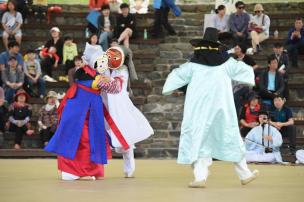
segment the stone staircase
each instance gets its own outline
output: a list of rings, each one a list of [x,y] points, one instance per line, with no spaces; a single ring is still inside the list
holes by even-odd
[[[170,20],[177,32],[177,36],[167,37],[163,40],[159,40],[153,39],[143,40],[143,30],[151,28],[153,21],[153,13],[137,16],[137,21],[139,34],[137,39],[132,41],[131,49],[134,51],[134,61],[139,76],[139,80],[131,84],[134,94],[133,101],[140,110],[142,110],[150,122],[155,131],[155,135],[137,145],[136,154],[139,157],[150,157],[175,158],[177,154],[184,100],[184,96],[181,92],[177,92],[170,96],[162,96],[161,93],[163,85],[170,71],[179,65],[187,61],[192,51],[189,40],[193,38],[201,38],[203,34],[202,29],[204,13],[209,13],[213,6],[201,5],[182,5],[183,15],[177,18],[171,15]],[[63,32],[63,36],[69,35],[73,37],[78,44],[80,51],[83,50],[85,42],[84,31],[86,24],[85,20],[86,12],[83,7],[75,8],[70,11],[71,7],[64,8],[65,12],[52,18],[53,23],[50,25],[32,22],[22,27],[25,34],[22,46],[23,51],[30,47],[37,47],[43,44],[48,38],[49,34],[48,30],[54,25],[59,26]],[[304,89],[304,82],[303,78],[304,74],[304,63],[302,57],[300,65],[303,69],[291,69],[290,78],[290,99],[288,103],[292,108],[297,121],[297,138],[299,146],[304,146]],[[275,29],[279,30],[280,42],[287,35],[287,31],[293,23],[296,16],[300,14],[304,4],[301,3],[297,4],[265,4],[264,8],[268,13],[272,21],[271,28],[271,34]],[[278,41],[271,38],[264,43],[264,50],[262,54],[254,57],[260,66],[266,66],[266,55],[270,53],[273,42]],[[32,137],[25,137],[23,143],[25,148],[39,148],[39,134]],[[63,92],[67,89],[68,85],[62,82],[56,83],[47,83],[47,89],[59,92]],[[39,99],[32,99],[33,109],[33,124],[38,120],[36,115],[43,102]],[[2,147],[6,149],[12,148],[13,140],[11,135],[8,133],[4,135],[5,143]],[[14,155],[12,152],[8,155],[7,150],[0,150],[0,156],[23,156],[19,153]],[[41,150],[26,150],[25,156],[34,156],[36,152]],[[61,69],[55,73],[58,76],[63,73]],[[253,5],[249,5],[248,11],[252,11]],[[40,152],[38,156],[42,156]]]

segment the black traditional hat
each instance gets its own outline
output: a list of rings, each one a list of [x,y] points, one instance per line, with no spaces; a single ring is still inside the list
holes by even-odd
[[[190,44],[196,48],[204,47],[209,46],[214,47],[225,46],[225,45],[221,43],[218,39],[219,34],[217,29],[212,27],[207,27],[204,34],[203,39],[194,39],[190,40]],[[206,48],[201,48],[204,49]]]

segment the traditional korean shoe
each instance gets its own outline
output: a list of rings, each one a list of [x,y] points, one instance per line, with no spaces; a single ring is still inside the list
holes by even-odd
[[[254,170],[252,174],[254,174],[252,176],[246,179],[242,180],[241,179],[241,184],[244,185],[246,185],[256,179],[259,175],[259,171],[258,170]]]
[[[131,173],[124,173],[126,179],[127,178],[135,178],[133,174],[133,172]]]
[[[191,188],[205,188],[206,186],[206,181],[204,180],[200,181],[194,181],[189,183],[188,187]]]

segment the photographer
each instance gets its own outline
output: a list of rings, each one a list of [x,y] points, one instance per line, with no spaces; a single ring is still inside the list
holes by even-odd
[[[274,162],[282,163],[282,158],[280,152],[280,147],[282,144],[282,137],[279,131],[274,127],[269,124],[268,113],[265,111],[259,111],[259,121],[260,125],[253,128],[248,134],[245,139],[246,153],[246,162],[251,162],[276,163]]]
[[[289,142],[289,146],[290,152],[293,156],[295,154],[296,146],[296,129],[295,129],[293,117],[291,109],[285,106],[285,102],[286,102],[285,98],[282,96],[278,95],[273,99],[274,107],[270,114],[272,114],[270,124],[279,130],[283,137],[284,138],[288,138]]]

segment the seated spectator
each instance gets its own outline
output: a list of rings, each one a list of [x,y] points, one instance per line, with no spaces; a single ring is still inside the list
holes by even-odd
[[[279,95],[274,98],[273,103],[274,101],[274,107],[271,112],[271,120],[270,124],[279,130],[284,138],[288,138],[290,151],[293,155],[295,153],[296,145],[296,129],[295,129],[293,117],[291,109],[286,106],[285,105],[286,99],[282,96]]]
[[[2,17],[2,25],[4,29],[3,36],[3,42],[4,46],[8,51],[8,42],[10,37],[14,37],[15,39],[19,44],[20,46],[22,38],[21,26],[23,23],[22,14],[16,11],[16,6],[14,2],[15,1],[8,1],[7,8],[8,11],[5,12]]]
[[[109,5],[103,5],[101,9],[101,14],[98,19],[98,28],[99,42],[105,52],[109,47],[109,41],[113,36],[114,29],[116,26],[116,20],[114,16],[110,13],[110,9]]]
[[[270,23],[270,19],[268,15],[264,14],[264,10],[262,5],[260,4],[256,4],[254,8],[255,15],[254,15],[250,21],[249,26],[249,30],[251,38],[252,44],[253,49],[254,53],[260,52],[262,49],[260,43],[269,38],[269,31]]]
[[[120,43],[123,42],[123,45],[128,48],[129,48],[129,40],[131,37],[136,35],[136,22],[135,17],[134,15],[129,13],[129,5],[125,3],[122,3],[120,7],[122,14],[119,14],[118,18],[117,16],[117,20],[116,37],[118,38],[118,42]]]
[[[18,63],[16,58],[14,56],[10,56],[8,63],[9,67],[2,71],[2,79],[4,86],[5,94],[5,98],[8,102],[9,104],[12,103],[14,94],[16,93],[16,91],[22,87],[24,82],[24,74],[21,69],[20,71],[17,67]]]
[[[246,155],[246,162],[256,162],[273,163],[277,162],[282,164],[282,159],[280,151],[280,147],[282,144],[282,137],[279,131],[274,127],[268,124],[268,113],[264,111],[259,111],[259,126],[254,127],[248,134],[245,139]]]
[[[261,74],[259,82],[259,87],[260,95],[262,99],[263,105],[267,108],[271,107],[273,99],[278,95],[281,95],[284,91],[284,81],[282,76],[278,71],[278,62],[276,58],[277,57],[271,56],[268,59],[268,70],[265,71]]]
[[[24,135],[32,135],[34,131],[30,129],[30,119],[32,115],[31,106],[27,104],[29,96],[28,95],[24,90],[20,89],[21,90],[18,90],[15,96],[15,102],[10,105],[9,110],[9,129],[10,131],[15,133],[15,143],[14,148],[17,149],[21,149],[21,143]]]
[[[60,29],[57,27],[52,27],[50,31],[52,39],[48,40],[44,46],[44,48],[50,48],[51,46],[55,46],[57,51],[56,52],[59,57],[58,65],[62,63],[63,55],[63,48],[64,42],[60,36]],[[41,56],[42,59],[43,57],[43,55],[39,55]]]
[[[22,70],[23,64],[23,60],[22,56],[19,52],[20,48],[18,43],[15,41],[11,41],[13,42],[9,42],[8,47],[8,51],[5,51],[0,54],[0,77],[1,78],[2,71],[6,68],[8,68],[8,61],[10,56],[13,56],[17,58],[18,64],[18,69]],[[0,79],[0,85],[1,86],[3,86],[2,81],[2,79]]]
[[[0,133],[4,133],[5,129],[5,124],[7,120],[7,116],[8,110],[6,106],[6,101],[4,96],[4,92],[3,88],[0,87]]]
[[[78,55],[78,52],[76,43],[74,43],[72,38],[68,36],[64,38],[66,39],[65,40],[63,50],[63,64],[65,64],[65,76],[60,76],[59,79],[60,81],[64,81],[68,82],[68,71],[72,68],[74,67],[74,60],[73,62],[74,57]]]
[[[226,41],[226,39],[230,39],[232,36],[230,32],[229,31],[229,17],[230,16],[226,15],[226,7],[223,5],[219,5],[217,9],[215,10],[216,14],[213,20],[214,20],[214,27],[218,30],[219,34],[219,40],[222,42]]]
[[[242,109],[240,117],[241,131],[241,133],[242,137],[246,137],[246,136],[251,129],[259,125],[258,117],[258,113],[260,110],[259,97],[254,93],[252,94],[251,94],[248,100],[248,104],[245,104],[245,105]]]
[[[236,2],[235,6],[237,10],[236,13],[233,13],[230,15],[229,24],[230,29],[236,42],[244,42],[248,37],[248,27],[250,19],[250,16],[245,12],[244,11],[245,7],[245,3],[241,1],[237,1],[239,2]]]
[[[176,16],[180,16],[181,14],[181,9],[177,6],[176,5],[174,0],[154,0],[153,6],[155,11],[154,16],[153,34],[151,35],[155,38],[158,38],[163,37],[162,28],[163,25],[166,30],[167,30],[169,35],[176,35],[176,32],[168,20],[168,16],[171,8],[175,15]]]
[[[57,98],[57,93],[53,91],[49,91],[45,99],[46,103],[40,110],[39,113],[38,123],[40,131],[41,139],[44,147],[45,146],[46,146],[51,138],[54,134],[56,130],[58,121],[58,116],[56,104]]]
[[[36,20],[39,20],[40,22],[44,20],[46,20],[47,14],[48,5],[48,1],[46,0],[33,0],[33,2],[31,8],[32,11]]]
[[[283,94],[285,98],[288,98],[288,92],[289,94],[288,85],[288,66],[289,60],[288,62],[288,57],[287,53],[284,52],[283,44],[278,42],[274,44],[273,51],[275,53],[271,54],[276,57],[278,61],[278,71],[280,72],[284,79],[285,88]]]
[[[100,10],[102,6],[109,3],[109,0],[89,0],[89,9],[92,10]]]
[[[29,12],[29,0],[12,0],[15,1],[16,5],[16,11],[20,12],[22,16],[24,23],[27,24],[27,21],[29,20],[27,20]]]
[[[122,0],[109,0],[110,11],[114,13],[121,13],[120,6],[123,2]]]
[[[70,87],[71,86],[75,83],[75,79],[74,76],[76,71],[81,68],[85,66],[84,65],[82,58],[79,56],[75,56],[74,59],[74,68],[70,69],[68,73],[69,83]]]
[[[48,48],[44,48],[42,49],[40,54],[43,58],[41,61],[41,66],[43,70],[46,75],[42,78],[45,78],[43,79],[49,82],[57,82],[52,76],[53,69],[56,69],[58,66],[59,60],[60,60],[58,55],[57,54],[57,50],[55,46],[51,46]]]
[[[233,81],[233,89],[235,105],[236,107],[238,117],[240,112],[240,111],[243,101],[243,100],[247,100],[247,95],[249,94],[250,90],[249,86],[245,84],[242,84],[238,82]],[[250,56],[246,55],[247,46],[242,43],[237,43],[237,44],[234,49],[235,55],[235,59],[239,61],[243,61],[246,64],[252,66],[252,67],[254,70],[258,67],[254,60]]]
[[[24,81],[25,90],[32,96],[36,96],[36,93],[34,93],[33,88],[34,85],[37,85],[38,89],[38,95],[41,99],[42,98],[45,96],[45,82],[43,78],[42,77],[42,73],[40,64],[36,59],[36,54],[34,50],[28,50],[27,53],[27,61],[24,62],[23,71],[25,76]]]
[[[304,49],[304,29],[303,22],[302,18],[297,18],[295,21],[294,27],[290,29],[289,33],[288,34],[287,45],[287,49],[289,56],[291,60],[292,66],[293,67],[297,68],[298,66],[298,57],[299,51],[300,49]]]
[[[138,13],[139,14],[144,14],[148,13],[149,0],[131,0],[129,1],[130,5],[130,13],[134,14]]]

